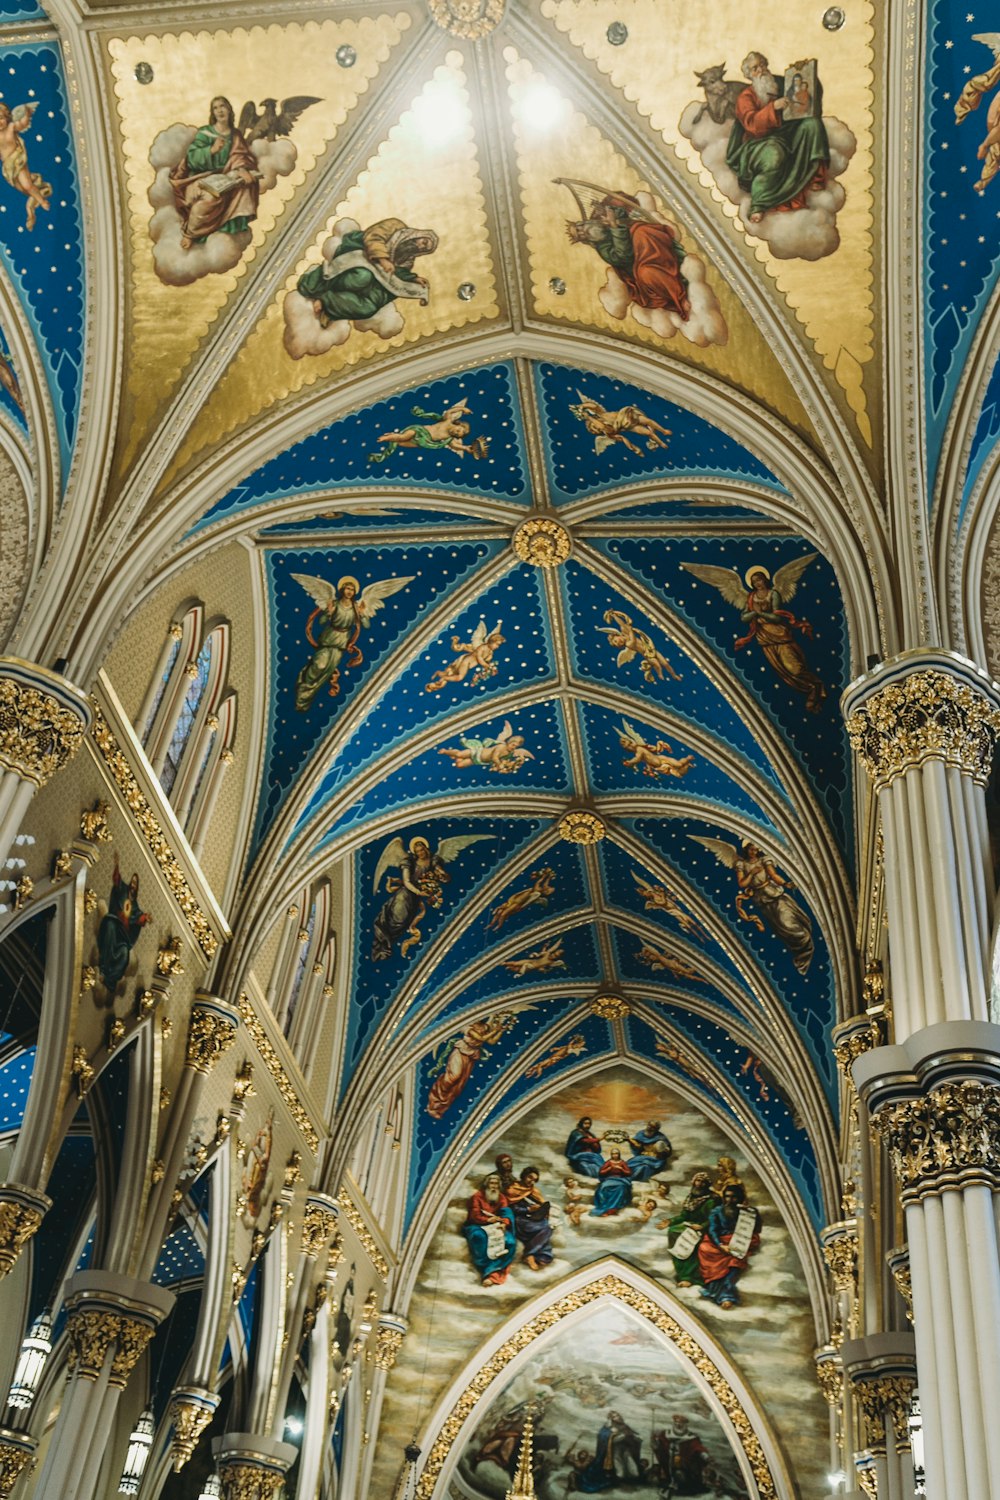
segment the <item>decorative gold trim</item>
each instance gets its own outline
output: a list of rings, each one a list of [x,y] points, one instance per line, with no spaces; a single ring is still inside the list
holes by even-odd
[[[846,721],[850,740],[877,791],[883,789],[901,774],[929,759],[942,760],[985,786],[989,778],[1000,733],[1000,709],[969,683],[937,669],[922,669],[890,683],[864,700]]]
[[[606,826],[602,818],[596,814],[584,809],[571,809],[562,816],[559,823],[559,835],[566,841],[580,845],[592,845],[602,840],[606,835]]]
[[[842,1400],[844,1385],[844,1373],[838,1350],[834,1345],[829,1344],[815,1350],[814,1359],[818,1384],[827,1403],[832,1407],[838,1407]]]
[[[0,676],[0,766],[40,788],[75,755],[83,741],[86,725],[82,712],[68,707],[56,697],[15,677]]]
[[[651,1299],[612,1272],[554,1302],[523,1324],[475,1373],[437,1435],[416,1487],[416,1500],[431,1500],[439,1474],[467,1419],[485,1395],[505,1373],[511,1360],[566,1316],[608,1295],[626,1304],[667,1336],[673,1346],[692,1364],[711,1389],[731,1423],[751,1469],[759,1500],[775,1500],[778,1492],[764,1449],[742,1402],[710,1355],[680,1324]]]
[[[550,569],[559,566],[568,559],[571,549],[570,534],[560,522],[548,517],[535,516],[524,521],[516,530],[512,538],[513,551],[522,563]]]
[[[428,0],[428,9],[433,20],[452,35],[465,40],[478,40],[493,31],[503,17],[506,0]]]
[[[0,1185],[0,1278],[7,1275],[13,1268],[25,1246],[37,1231],[47,1210],[51,1207],[51,1201],[47,1196],[12,1183]]]
[[[846,1223],[830,1226],[824,1234],[823,1255],[833,1281],[836,1292],[855,1292],[858,1254],[858,1239],[856,1225]]]
[[[210,1073],[215,1063],[228,1051],[236,1036],[237,1019],[222,1014],[214,1008],[205,1008],[196,1004],[192,1010],[187,1040],[186,1065],[203,1074]]]
[[[319,1151],[319,1136],[299,1098],[247,994],[241,991],[238,1001],[238,1009],[248,1032],[261,1058],[270,1072],[282,1097],[314,1155]]]
[[[35,1449],[37,1440],[25,1433],[0,1428],[0,1497],[6,1497],[11,1494],[20,1476],[29,1466],[33,1469],[35,1465]]]
[[[342,1189],[337,1198],[337,1204],[350,1224],[381,1280],[387,1281],[389,1266],[386,1258],[378,1246],[359,1209],[347,1192]]]
[[[1000,1191],[1000,1084],[968,1079],[962,1082],[941,1084],[923,1096],[875,1105],[871,1117],[872,1129],[887,1145],[904,1204],[920,1201],[927,1196],[975,1183]]]
[[[607,1020],[623,1019],[631,1013],[631,1007],[628,1001],[617,995],[600,995],[593,1000],[590,1007],[592,1014]]]
[[[194,1388],[181,1388],[173,1392],[170,1405],[172,1468],[175,1473],[180,1471],[192,1456],[202,1434],[209,1425],[220,1402],[220,1397],[212,1392]]]
[[[211,960],[218,947],[218,939],[191,888],[181,864],[172,850],[160,824],[146,798],[96,699],[91,699],[94,719],[90,732],[146,844],[157,863],[203,954]]]

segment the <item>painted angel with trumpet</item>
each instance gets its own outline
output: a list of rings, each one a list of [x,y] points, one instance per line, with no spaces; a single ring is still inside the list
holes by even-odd
[[[332,698],[339,694],[341,670],[362,665],[364,658],[358,643],[362,630],[369,628],[374,617],[384,606],[387,599],[413,582],[413,576],[390,578],[369,583],[363,591],[357,578],[349,575],[341,578],[335,586],[317,576],[293,573],[292,578],[304,588],[316,605],[306,622],[305,636],[314,653],[298,674],[295,691],[295,707],[302,712],[308,711],[323,686]]]
[[[818,554],[813,552],[786,563],[772,575],[763,565],[751,565],[742,581],[735,570],[715,565],[681,563],[682,567],[701,581],[715,588],[727,603],[740,610],[740,616],[747,629],[745,634],[734,641],[737,651],[755,640],[779,678],[789,687],[805,696],[805,709],[813,713],[818,712],[827,694],[825,684],[810,668],[795,632],[812,639],[813,631],[810,621],[796,616],[786,608],[797,592],[802,575]]]
[[[793,899],[791,883],[779,872],[773,859],[751,840],[744,838],[739,848],[727,840],[691,834],[690,838],[712,852],[721,863],[735,871],[737,882],[735,905],[739,918],[762,932],[769,929],[789,951],[796,969],[803,975],[807,972],[814,954],[812,923],[808,913]]]
[[[385,847],[378,861],[372,888],[377,893],[384,879],[387,898],[375,918],[372,957],[376,961],[389,959],[399,939],[403,939],[399,952],[405,956],[422,941],[421,924],[429,907],[438,908],[442,905],[442,886],[451,880],[447,867],[464,850],[477,842],[494,837],[487,834],[452,835],[440,840],[435,850],[425,836],[412,837],[407,846],[399,835]],[[399,871],[398,876],[387,873],[394,868]]]

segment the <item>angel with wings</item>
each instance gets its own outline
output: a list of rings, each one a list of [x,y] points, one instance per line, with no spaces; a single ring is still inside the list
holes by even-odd
[[[414,836],[406,846],[399,835],[389,843],[379,857],[372,889],[378,891],[385,876],[386,900],[375,918],[372,957],[376,961],[389,958],[397,942],[406,934],[399,950],[404,957],[421,942],[423,935],[420,926],[429,906],[437,908],[442,904],[442,886],[451,879],[446,867],[466,848],[493,835],[483,834],[451,836],[440,840],[435,851],[424,836]],[[392,867],[398,869],[399,876],[387,874]]]
[[[626,753],[622,762],[626,769],[641,769],[645,776],[657,779],[663,775],[683,778],[695,763],[695,757],[690,754],[679,757],[673,756],[671,743],[659,738],[654,743],[646,742],[640,733],[623,717],[618,743]]]
[[[17,105],[13,108],[0,100],[0,167],[8,184],[24,194],[27,199],[26,212],[26,228],[30,231],[34,229],[37,208],[49,212],[52,187],[39,174],[29,169],[26,149],[22,137],[31,127],[34,114],[38,107],[37,101]]]
[[[471,675],[471,686],[478,686],[497,674],[498,669],[494,659],[495,652],[504,642],[501,621],[490,631],[484,619],[480,619],[468,642],[464,642],[455,634],[452,639],[453,660],[444,667],[437,670],[425,687],[426,692],[440,691],[451,683],[462,683]]]
[[[668,658],[657,648],[649,634],[635,626],[630,616],[619,610],[607,609],[604,614],[605,625],[597,628],[606,635],[611,646],[619,648],[615,663],[619,668],[635,660],[639,661],[643,679],[651,684],[656,680],[663,680],[665,673],[676,681],[682,680]]]
[[[314,653],[297,675],[294,704],[299,711],[307,711],[324,685],[332,698],[340,693],[340,676],[345,655],[347,668],[362,666],[364,658],[358,644],[361,631],[370,627],[372,619],[384,606],[386,600],[409,585],[414,577],[391,578],[369,583],[362,593],[358,579],[352,576],[341,577],[335,588],[324,579],[311,575],[292,573],[292,578],[304,588],[317,605],[307,620],[305,635]],[[314,625],[318,630],[318,637],[313,634]]]
[[[974,34],[972,40],[986,46],[993,52],[994,62],[989,69],[969,79],[954,106],[956,123],[960,124],[971,113],[977,109],[985,96],[995,90],[1000,82],[1000,32]],[[973,187],[981,195],[1000,169],[1000,93],[995,93],[988,108],[986,120],[986,133],[977,150],[977,156],[982,165],[979,179]]]
[[[505,721],[499,736],[483,738],[460,735],[461,748],[441,747],[437,753],[451,758],[455,766],[462,769],[469,769],[479,765],[499,774],[515,774],[527,761],[536,758],[525,746],[523,735],[515,734],[510,721]]]
[[[786,563],[772,577],[768,569],[760,565],[750,566],[743,582],[735,570],[715,565],[681,563],[682,567],[701,581],[714,587],[727,603],[740,610],[747,632],[733,643],[738,651],[755,640],[779,678],[789,687],[805,696],[805,709],[813,714],[819,711],[828,691],[819,676],[811,670],[794,632],[811,639],[814,630],[808,620],[797,617],[785,607],[794,597],[803,574],[818,554],[812,552]]]
[[[800,974],[807,972],[815,951],[811,918],[791,895],[791,885],[779,872],[773,860],[751,840],[744,839],[739,849],[727,840],[691,834],[690,838],[712,852],[720,862],[735,871],[737,880],[736,910],[740,918],[762,932],[767,928],[787,947]]]
[[[696,937],[699,941],[710,940],[711,935],[698,919],[683,906],[668,886],[662,883],[654,885],[647,881],[634,870],[632,876],[639,895],[643,898],[645,911],[658,910],[675,919],[685,934]]]

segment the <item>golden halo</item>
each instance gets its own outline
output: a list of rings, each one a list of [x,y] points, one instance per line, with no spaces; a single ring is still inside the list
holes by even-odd
[[[355,577],[351,575],[346,575],[338,580],[337,587],[338,596],[346,584],[350,583],[354,585],[355,593],[359,594],[361,591],[359,580]]]
[[[745,585],[751,590],[753,586],[751,580],[756,573],[763,573],[770,583],[772,579],[771,571],[762,565],[754,564],[746,572],[744,576]]]

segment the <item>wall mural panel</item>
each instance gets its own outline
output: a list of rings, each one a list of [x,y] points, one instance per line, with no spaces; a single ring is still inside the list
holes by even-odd
[[[509,1127],[493,1131],[468,1171],[454,1182],[445,1213],[422,1267],[410,1310],[410,1332],[388,1389],[372,1489],[389,1494],[400,1464],[398,1434],[424,1430],[434,1400],[487,1338],[538,1291],[611,1252],[665,1284],[730,1355],[764,1406],[792,1462],[804,1494],[822,1487],[828,1418],[812,1372],[813,1326],[803,1271],[778,1209],[741,1153],[714,1124],[673,1091],[621,1064],[565,1086]],[[610,1409],[594,1388],[591,1420],[570,1430],[559,1415],[565,1398],[579,1415],[580,1392],[553,1393],[551,1431],[559,1442],[541,1449],[559,1469],[559,1495],[576,1468],[567,1451],[588,1450],[592,1460]],[[471,1495],[493,1495],[505,1469],[473,1464],[467,1448],[469,1478]],[[642,1419],[629,1401],[646,1463],[652,1460],[648,1405]],[[588,1353],[585,1377],[603,1362]],[[738,1255],[728,1250],[739,1224]],[[485,1416],[482,1441],[494,1419]]]
[[[718,1419],[674,1351],[641,1318],[622,1306],[598,1305],[586,1318],[561,1331],[493,1398],[463,1450],[451,1494],[464,1500],[501,1500],[512,1481],[527,1413],[534,1415],[534,1483],[539,1500],[561,1500],[568,1494],[651,1497],[697,1494],[743,1500],[749,1495],[738,1460]],[[579,1353],[584,1344],[587,1350],[586,1367],[581,1367]]]

